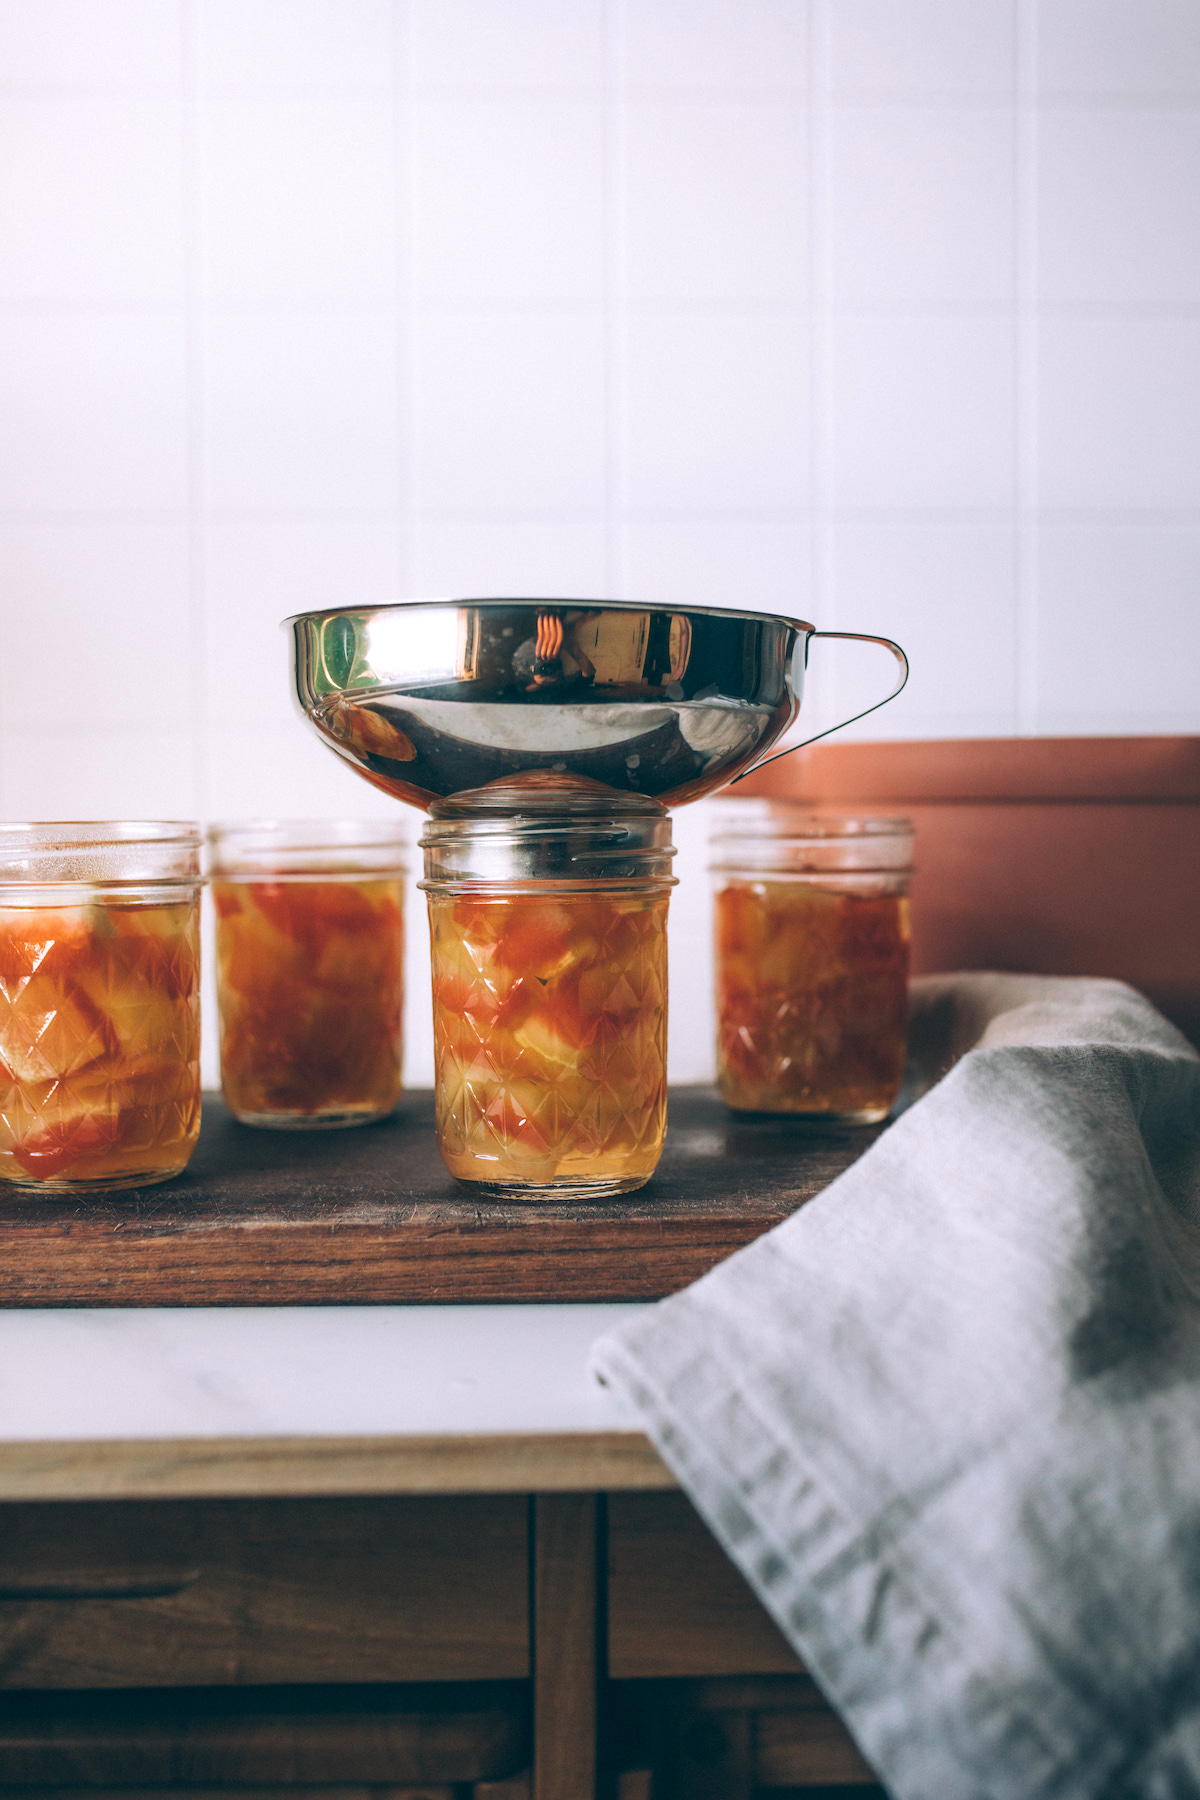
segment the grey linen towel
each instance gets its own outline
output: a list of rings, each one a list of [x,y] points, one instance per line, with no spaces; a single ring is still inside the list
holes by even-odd
[[[1118,982],[968,974],[915,982],[912,1044],[931,1087],[854,1166],[784,1224],[594,1347],[594,1371],[621,1395],[838,1710],[897,1800],[1179,1800],[1200,1790],[1200,1058],[1142,997]]]

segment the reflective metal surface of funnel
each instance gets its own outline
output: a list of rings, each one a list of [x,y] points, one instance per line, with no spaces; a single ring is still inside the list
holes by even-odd
[[[303,614],[287,621],[295,644],[295,697],[325,742],[376,786],[418,807],[498,781],[574,787],[581,781],[675,805],[699,798],[744,772],[777,741],[799,710],[806,650],[813,626],[784,616],[706,609],[657,609],[639,604],[566,600],[481,599],[420,602]]]

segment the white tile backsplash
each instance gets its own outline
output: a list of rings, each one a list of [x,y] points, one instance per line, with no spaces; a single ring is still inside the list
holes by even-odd
[[[83,519],[0,524],[0,590],[4,595],[6,655],[10,669],[21,669],[24,679],[10,683],[4,713],[15,730],[50,728],[52,714],[69,722],[72,732],[164,729],[191,732],[198,722],[193,701],[194,651],[188,532],[183,518],[171,523]]]
[[[622,176],[625,292],[635,300],[760,302],[787,305],[808,297],[808,116],[794,101],[705,99],[631,100],[624,112]]]
[[[292,715],[279,618],[301,608],[442,592],[614,595],[786,611],[831,628],[892,633],[912,654],[912,683],[896,704],[851,728],[853,736],[1200,730],[1195,670],[1200,603],[1200,12],[1194,0],[37,0],[0,0],[0,579],[14,679],[0,692],[0,801],[10,815],[385,812],[392,805],[330,755]],[[672,1072],[678,1080],[710,1070],[704,807],[678,814],[681,883],[672,900]],[[882,654],[815,644],[803,729],[818,730],[873,698],[891,677]],[[409,1077],[430,1075],[424,903],[413,897]],[[23,678],[52,655],[54,683]]]
[[[622,73],[632,89],[706,89],[729,92],[752,92],[784,89],[803,90],[808,78],[809,8],[793,0],[655,0],[631,0],[623,9]]]
[[[602,509],[605,501],[605,345],[600,311],[448,310],[425,312],[418,320],[415,336],[416,402],[414,421],[417,502],[423,509],[540,511]]]
[[[671,870],[679,884],[671,893],[668,917],[668,945],[670,1005],[668,1015],[668,1064],[670,1079],[675,1082],[712,1080],[715,1029],[712,993],[712,911],[708,845],[710,814],[704,803],[680,809],[673,817],[673,841],[676,851]]]
[[[419,101],[412,113],[412,244],[414,293],[421,302],[468,301],[481,306],[505,301],[593,301],[602,288],[604,261],[604,112],[599,100],[461,98]]]
[[[1039,451],[1042,499],[1051,507],[1118,508],[1200,508],[1200,457],[1197,453],[1197,424],[1200,419],[1200,318],[1109,318],[1048,319],[1041,327],[1040,369],[1041,409]]]
[[[1014,75],[1014,8],[1010,0],[834,0],[822,9],[828,41],[827,79],[834,90],[879,94],[902,92],[933,95],[992,95],[1009,93]]]
[[[1200,96],[1200,11],[1193,0],[1039,0],[1037,11],[1038,57],[1043,91],[1093,97],[1121,94]]]
[[[291,511],[388,508],[396,505],[399,477],[398,341],[395,322],[387,308],[367,311],[211,310],[206,319],[203,348],[202,465],[205,503],[215,509]]]
[[[843,315],[835,321],[830,372],[832,420],[832,484],[837,507],[996,508],[1012,505],[1015,466],[1014,329],[1009,317]]]
[[[926,303],[1010,306],[1014,275],[1014,122],[1011,107],[835,107],[830,116],[830,275],[834,300],[851,306]]]
[[[178,81],[182,72],[184,0],[35,0],[0,0],[0,86],[27,84],[58,87],[110,85],[123,88]]]
[[[186,725],[174,730],[134,727],[101,731],[86,724],[77,728],[61,714],[38,726],[18,724],[6,731],[3,762],[0,766],[0,795],[6,820],[191,819],[202,815],[201,789],[195,762],[195,733]]]
[[[1039,657],[1051,730],[1065,732],[1195,730],[1196,671],[1200,666],[1200,522],[1181,524],[1160,520],[1122,523],[1106,520],[1044,522],[1039,533]]]
[[[166,300],[182,303],[185,289],[183,183],[183,108],[180,97],[150,93],[93,95],[60,91],[11,95],[0,111],[0,300],[76,302]]]
[[[520,0],[519,4],[482,0],[409,0],[408,56],[412,82],[420,89],[472,90],[509,88],[529,91],[593,88],[603,85],[605,58],[605,0]]]
[[[1200,110],[1147,111],[1123,108],[1101,111],[1047,106],[1039,124],[1038,270],[1042,298],[1049,304],[1084,303],[1118,309],[1131,306],[1192,306],[1200,304]]]
[[[204,108],[199,163],[199,246],[202,294],[213,301],[350,301],[394,299],[398,273],[395,152],[392,107],[387,97],[277,94],[218,95]]]
[[[0,328],[0,511],[20,513],[91,511],[108,512],[182,510],[188,501],[187,458],[186,340],[182,309],[47,308],[5,311]]]
[[[627,321],[623,378],[625,498],[632,512],[681,508],[705,511],[797,509],[808,499],[808,337],[797,314],[712,315],[695,312],[635,312]]]
[[[387,0],[193,0],[201,81],[210,86],[246,86],[273,89],[349,87],[388,94],[391,90],[395,7]]]
[[[1017,639],[1012,611],[1016,584],[1016,534],[1012,523],[905,520],[838,522],[831,534],[833,605],[823,623],[841,629],[886,635],[902,643],[912,668],[906,689],[891,705],[864,721],[855,735],[874,738],[1011,735],[1017,718]],[[814,730],[871,704],[891,685],[892,669],[881,651],[819,643],[812,646],[811,663],[830,655],[834,671],[828,707],[830,716],[814,723]]]
[[[604,595],[613,589],[609,576],[609,533],[601,517],[518,519],[456,515],[424,514],[415,521],[411,591],[423,596],[496,597],[512,594],[542,597]]]
[[[777,612],[813,621],[811,526],[807,520],[692,517],[687,519],[637,518],[624,528],[624,591],[634,597],[645,596],[672,604]]]

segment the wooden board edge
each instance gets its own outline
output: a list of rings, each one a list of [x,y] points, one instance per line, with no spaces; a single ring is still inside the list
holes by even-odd
[[[558,1492],[663,1489],[678,1485],[646,1436],[638,1431],[365,1437],[281,1437],[28,1441],[0,1443],[0,1501],[111,1499]]]
[[[513,1307],[559,1307],[563,1305],[644,1305],[676,1294],[783,1220],[769,1220],[753,1232],[686,1260],[669,1274],[650,1273],[641,1281],[616,1268],[592,1280],[563,1280],[555,1286],[550,1275],[523,1282],[504,1282],[501,1277],[453,1283],[458,1268],[451,1264],[439,1287],[430,1287],[425,1271],[402,1270],[392,1276],[376,1267],[361,1277],[355,1264],[346,1268],[340,1280],[300,1285],[282,1265],[260,1265],[261,1280],[199,1283],[169,1282],[149,1273],[136,1285],[126,1277],[120,1291],[83,1282],[59,1282],[54,1289],[22,1289],[0,1296],[0,1309],[16,1312],[45,1312],[63,1307],[85,1307],[96,1312],[173,1307],[201,1310],[210,1307]]]
[[[269,1306],[324,1306],[607,1303],[656,1301],[684,1288],[724,1259],[791,1216],[780,1206],[757,1218],[666,1221],[648,1242],[633,1228],[577,1238],[546,1252],[488,1233],[456,1255],[420,1239],[413,1243],[371,1227],[344,1226],[322,1265],[312,1260],[312,1242],[304,1240],[309,1260],[296,1260],[297,1232],[254,1226],[251,1232],[213,1230],[214,1262],[206,1267],[194,1242],[179,1250],[170,1239],[129,1240],[80,1232],[72,1238],[21,1246],[21,1257],[0,1275],[0,1307],[8,1309]],[[794,1211],[812,1196],[799,1195]]]

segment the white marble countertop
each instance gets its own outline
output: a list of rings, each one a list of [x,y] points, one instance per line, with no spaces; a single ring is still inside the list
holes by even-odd
[[[373,1436],[594,1431],[620,1428],[611,1400],[587,1372],[588,1349],[596,1335],[643,1309],[636,1305],[403,1306],[304,1308],[51,1309],[0,1311],[0,1440],[257,1436]]]
[[[0,1498],[199,1493],[396,1492],[672,1484],[643,1435],[622,1420],[611,1397],[587,1374],[588,1349],[596,1336],[642,1308],[616,1305],[293,1308],[57,1309],[0,1311]]]

